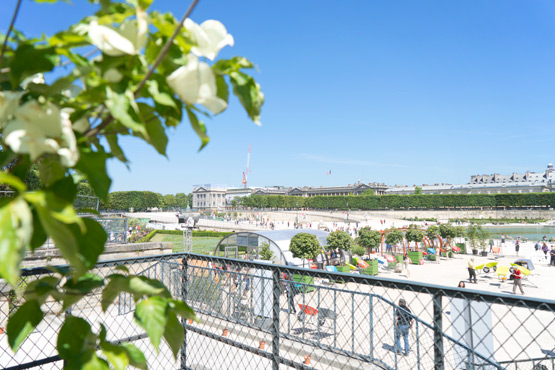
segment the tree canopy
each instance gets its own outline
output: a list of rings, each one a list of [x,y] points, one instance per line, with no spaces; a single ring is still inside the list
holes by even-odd
[[[344,231],[338,230],[339,231],[332,232],[328,235],[327,240],[327,248],[329,249],[338,250],[336,249],[347,251],[352,249],[353,243],[353,239],[348,233]]]
[[[295,258],[308,259],[312,259],[322,252],[321,247],[315,235],[307,233],[298,233],[291,239],[291,243],[289,248],[291,252]]]
[[[356,243],[367,250],[370,249],[376,249],[380,247],[382,236],[380,232],[373,230],[368,226],[363,226],[359,231],[359,235],[356,240]]]

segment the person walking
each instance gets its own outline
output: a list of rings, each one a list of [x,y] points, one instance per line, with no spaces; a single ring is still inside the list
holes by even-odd
[[[405,354],[403,356],[408,356],[410,352],[409,335],[409,330],[412,326],[413,320],[413,316],[411,311],[408,307],[405,299],[401,298],[396,309],[395,334],[395,342],[396,352]],[[404,352],[402,351],[401,342],[401,336],[403,337],[405,348]]]
[[[520,244],[520,239],[517,239],[515,242],[515,249],[516,255],[518,258],[519,254]]]
[[[289,313],[297,314],[296,313],[296,309],[295,305],[294,298],[297,293],[297,289],[295,285],[295,283],[291,274],[285,273],[284,276],[284,283],[287,296],[289,305]]]
[[[544,241],[542,248],[542,250],[545,256],[546,262],[547,260],[547,256],[549,249],[546,243]]]
[[[555,266],[555,246],[553,245],[551,245],[550,258],[550,266]]]
[[[440,262],[440,247],[438,246],[436,246],[435,250],[436,264],[439,264]]]
[[[406,277],[409,278],[410,278],[410,272],[409,268],[410,262],[410,258],[408,257],[408,253],[405,253],[404,257],[403,259],[406,272]]]
[[[490,239],[489,242],[489,253],[493,253],[494,240],[492,239]]]
[[[517,286],[518,286],[522,295],[524,295],[525,294],[523,290],[521,281],[522,279],[522,273],[515,265],[513,275],[514,277],[513,294],[516,294],[516,290]]]
[[[469,281],[471,284],[473,279],[475,284],[477,283],[477,280],[475,268],[475,259],[473,258],[472,257],[468,263]]]

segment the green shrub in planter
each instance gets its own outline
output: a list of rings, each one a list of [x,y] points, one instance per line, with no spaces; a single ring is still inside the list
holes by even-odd
[[[420,261],[423,257],[423,253],[420,251],[410,251],[408,253],[409,259],[410,259],[412,264],[420,264]]]
[[[307,284],[314,285],[314,277],[305,275],[293,274],[293,281],[302,283]],[[301,285],[297,287],[301,292],[304,291],[304,293],[308,293],[313,291],[315,290],[314,286],[305,285]]]
[[[429,253],[427,256],[427,259],[431,261],[436,261],[436,255],[434,254]]]
[[[453,258],[454,256],[454,255],[453,251],[449,251],[448,254],[449,258]]]
[[[388,262],[388,269],[395,269],[395,266],[399,263],[395,261],[396,262]]]
[[[338,272],[349,273],[350,271],[350,267],[348,266],[338,266],[336,267]]]
[[[398,263],[403,263],[403,255],[395,255],[395,258]]]
[[[456,243],[456,246],[460,248],[461,249],[459,253],[461,254],[466,253],[466,244],[464,243]]]

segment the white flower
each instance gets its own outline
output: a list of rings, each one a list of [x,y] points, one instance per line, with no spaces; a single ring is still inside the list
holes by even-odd
[[[23,94],[23,92],[18,92],[6,91],[4,92],[0,91],[0,127],[4,126],[5,122],[13,115],[14,115],[17,109],[19,104],[19,100]]]
[[[132,55],[136,55],[146,44],[148,29],[148,20],[146,12],[137,8],[137,20],[127,20],[123,22],[118,29],[110,26],[99,25],[96,20],[91,21],[88,27],[88,35],[91,40],[92,44],[99,48],[106,55],[117,57],[127,54]]]
[[[79,158],[79,152],[78,152],[76,139],[72,128],[72,124],[69,119],[69,115],[66,111],[61,113],[62,121],[62,133],[61,138],[65,145],[65,147],[58,149],[57,153],[60,157],[62,165],[66,167],[73,167],[77,162]]]
[[[187,65],[181,67],[172,73],[167,79],[169,85],[178,95],[185,102],[192,105],[197,103],[203,105],[214,114],[220,113],[227,107],[227,103],[222,99],[217,96],[217,91],[215,75],[209,65],[203,62],[199,62],[197,57],[190,55]]]
[[[55,153],[59,155],[63,166],[70,167],[74,166],[79,158],[76,139],[69,116],[70,111],[66,110],[60,111],[57,106],[47,103],[44,107],[34,100],[26,103],[16,110],[13,120],[9,121],[3,132],[5,144],[16,153],[31,155],[31,160],[35,160],[45,153]]]
[[[185,28],[190,32],[192,39],[196,42],[197,46],[193,46],[191,50],[195,55],[206,57],[213,61],[221,49],[227,45],[232,46],[234,45],[234,39],[232,35],[227,33],[225,26],[221,22],[214,20],[208,20],[199,25],[190,19],[188,18],[185,22]]]

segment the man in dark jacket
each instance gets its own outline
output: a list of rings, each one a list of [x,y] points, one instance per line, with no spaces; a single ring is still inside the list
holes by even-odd
[[[402,353],[406,356],[410,353],[409,339],[409,330],[412,326],[413,320],[413,316],[410,309],[407,307],[405,299],[401,298],[399,301],[399,306],[396,310],[395,333],[395,344],[397,353]],[[405,351],[403,353],[401,345],[401,336],[403,337],[405,346]]]

